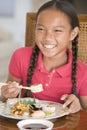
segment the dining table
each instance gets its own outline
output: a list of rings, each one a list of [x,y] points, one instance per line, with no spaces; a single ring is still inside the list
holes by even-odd
[[[80,111],[76,113],[67,115],[59,118],[49,120],[52,121],[54,124],[53,130],[87,130],[87,111],[83,110]],[[17,126],[17,123],[19,120],[9,118],[2,116],[0,116],[0,130],[19,130]]]

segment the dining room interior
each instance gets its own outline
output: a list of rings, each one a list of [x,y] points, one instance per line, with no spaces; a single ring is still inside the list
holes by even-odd
[[[28,46],[26,39],[26,33],[27,21],[27,17],[29,17],[28,13],[36,13],[39,7],[44,3],[49,0],[9,0],[0,0],[0,82],[6,82],[7,77],[8,73],[8,67],[10,59],[13,53],[17,48],[21,47]],[[87,111],[83,111],[72,114],[68,116],[67,115],[60,118],[54,119],[52,120],[54,124],[54,129],[52,130],[87,130]],[[67,0],[69,1],[74,5],[79,16],[86,16],[86,17],[80,17],[81,21],[82,20],[82,25],[84,30],[84,26],[85,25],[86,33],[87,36],[87,2],[86,0]],[[17,124],[17,120],[13,117],[7,116],[3,117],[3,115],[0,115],[0,130],[18,130]],[[2,107],[0,107],[0,110],[7,107],[5,107],[2,103]],[[87,46],[83,49],[86,49],[87,51]],[[87,38],[85,35],[86,39],[83,39],[86,41]],[[66,113],[68,112],[66,111],[65,111]],[[20,120],[20,118],[17,119]],[[86,22],[83,21],[85,21],[86,19]],[[85,24],[83,25],[84,22]],[[87,57],[86,60],[87,62]],[[57,116],[59,116],[58,114]],[[84,50],[83,51],[84,53]]]
[[[8,66],[10,58],[14,50],[20,47],[26,46],[25,45],[25,41],[26,17],[26,13],[29,12],[36,12],[40,5],[50,0],[20,0],[22,1],[14,0],[10,0],[6,1],[4,0],[0,0],[0,54],[0,82],[5,82],[7,77],[8,71]],[[85,0],[69,0],[75,7],[78,14],[87,14],[87,7],[86,9],[87,1]]]

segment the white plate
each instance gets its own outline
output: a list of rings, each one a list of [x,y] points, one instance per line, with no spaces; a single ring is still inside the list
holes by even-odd
[[[48,104],[55,106],[56,110],[55,113],[52,114],[44,117],[43,119],[49,119],[47,120],[58,118],[69,114],[68,108],[67,107],[65,108],[64,109],[62,104],[49,101],[40,100],[40,104],[43,105],[50,105]],[[19,120],[23,119],[27,119],[30,118],[28,119],[32,118],[31,119],[34,117],[29,117],[19,116],[11,115],[7,110],[6,103],[1,103],[0,106],[0,115],[4,117],[15,119],[19,119]],[[40,117],[39,119],[41,119]]]

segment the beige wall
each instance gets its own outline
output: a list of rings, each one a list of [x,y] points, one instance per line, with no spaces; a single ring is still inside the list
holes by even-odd
[[[26,16],[26,12],[32,12],[37,11],[37,10],[41,4],[45,2],[46,1],[48,0],[14,0],[16,1],[15,3],[14,16],[10,17],[4,16],[0,16],[0,53],[1,51],[0,58],[0,82],[5,82],[7,78],[8,72],[8,66],[10,58],[12,54],[15,49],[20,47],[23,46],[24,46],[25,38],[25,32]]]

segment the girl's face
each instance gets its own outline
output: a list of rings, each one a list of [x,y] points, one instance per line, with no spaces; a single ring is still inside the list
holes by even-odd
[[[46,57],[63,56],[64,56],[66,52],[66,48],[67,48],[70,41],[74,39],[75,36],[73,35],[75,31],[73,30],[71,30],[71,25],[70,25],[68,17],[62,12],[55,9],[49,9],[42,11],[38,16],[36,24],[35,37],[36,43],[39,48],[44,56]]]

